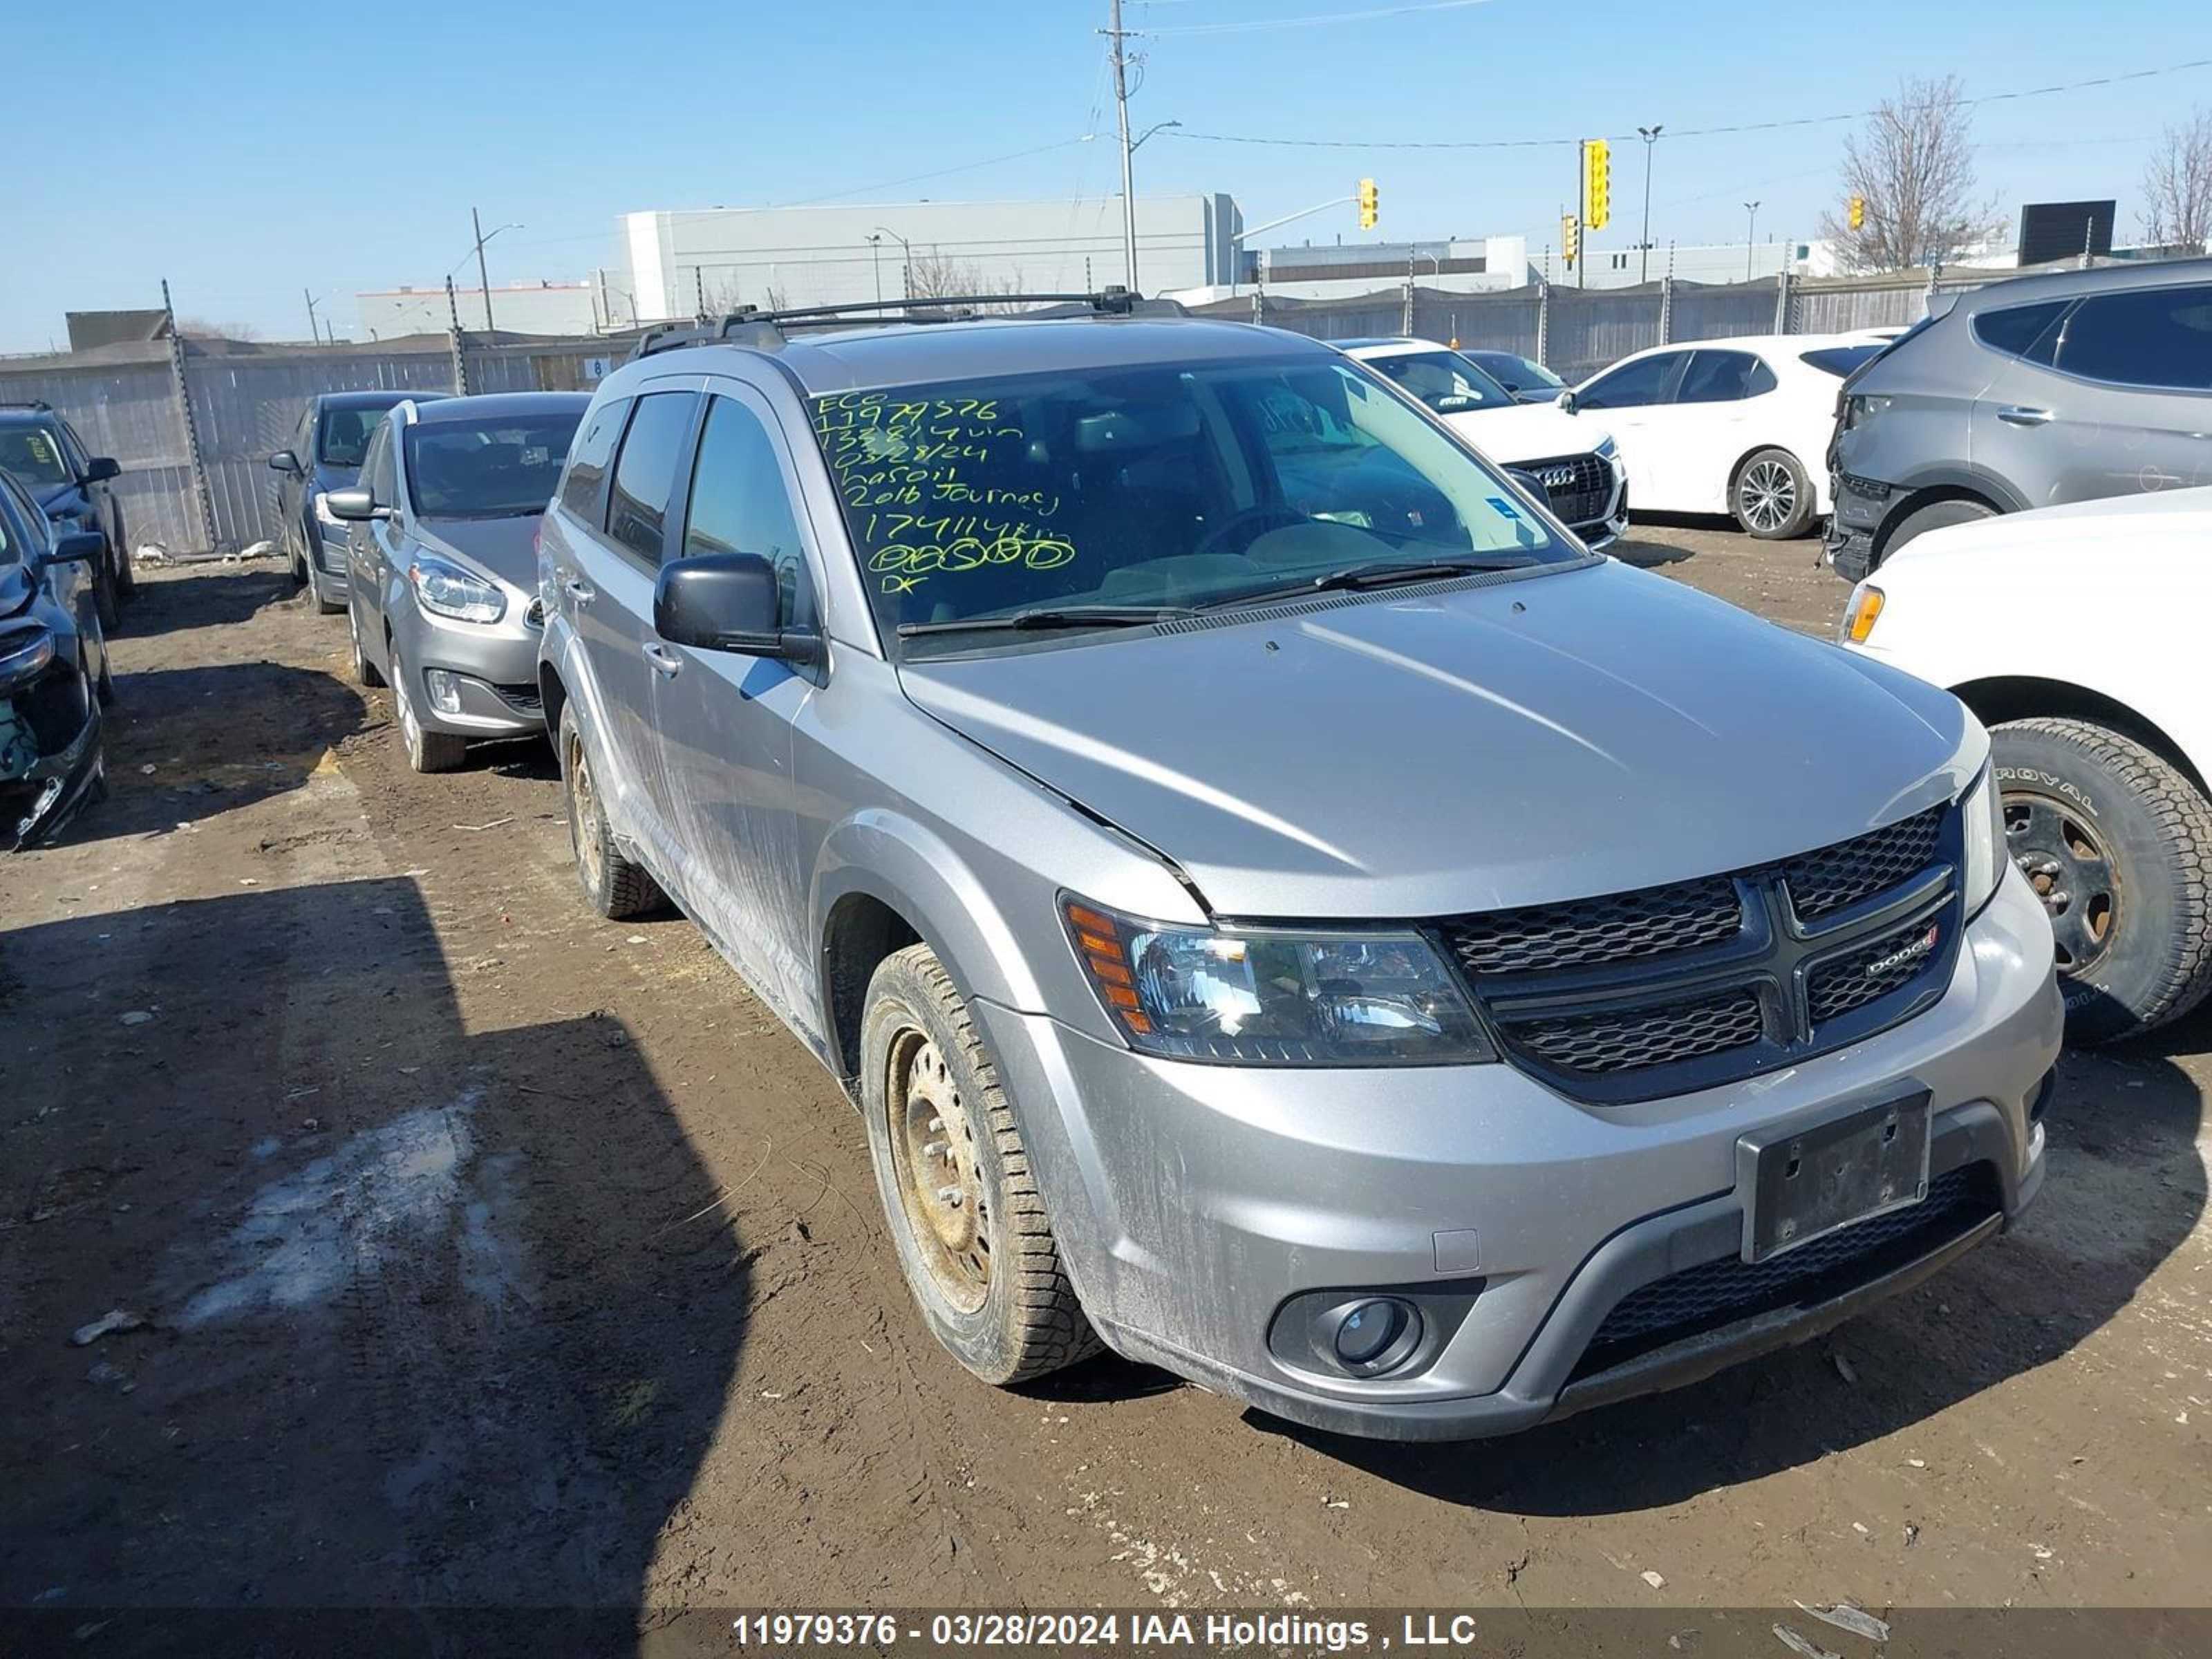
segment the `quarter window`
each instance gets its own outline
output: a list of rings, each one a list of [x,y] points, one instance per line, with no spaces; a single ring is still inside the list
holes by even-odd
[[[604,527],[605,474],[633,400],[615,398],[601,404],[589,411],[575,435],[559,489],[560,501],[568,511],[594,528]]]
[[[779,459],[776,442],[763,422],[739,401],[720,396],[710,401],[691,481],[683,549],[685,556],[735,552],[758,555],[776,567],[783,626],[811,623],[813,606],[802,540]]]
[[[697,396],[689,392],[653,394],[639,398],[614,469],[607,531],[616,542],[647,562],[658,565],[662,556],[665,514],[674,483],[678,459],[691,423]]]
[[[2082,300],[2067,320],[2057,365],[2068,373],[2118,384],[2163,388],[2212,389],[2212,285],[2106,293]]]
[[[1576,397],[1577,406],[1587,409],[1638,407],[1660,403],[1686,353],[1662,353],[1624,364],[1598,378]]]
[[[1976,338],[1993,349],[2046,365],[2052,362],[2057,339],[2056,323],[2070,302],[2059,301],[2033,305],[2008,307],[1976,314],[1972,322]]]

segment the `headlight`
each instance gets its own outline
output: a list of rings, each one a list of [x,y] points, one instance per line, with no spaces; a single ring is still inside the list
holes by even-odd
[[[505,595],[497,586],[453,563],[429,556],[418,556],[410,568],[409,576],[419,604],[432,613],[452,619],[478,623],[498,622],[506,609]]]
[[[1495,1059],[1464,994],[1425,939],[1401,930],[1323,933],[1224,932],[1171,927],[1119,916],[1073,899],[1062,905],[1071,939],[1107,1013],[1131,1046],[1145,1053],[1183,1060],[1280,1066],[1462,1065]]]
[[[1863,643],[1871,635],[1886,604],[1883,590],[1863,580],[1855,589],[1845,613],[1841,634],[1844,640],[1851,643]]]
[[[325,492],[318,491],[313,497],[313,508],[314,516],[319,524],[342,530],[346,527],[346,521],[338,519],[328,507]]]
[[[2002,801],[1990,765],[1985,765],[1963,799],[1961,806],[1965,845],[1965,891],[1966,913],[1970,918],[1980,910],[1995,893],[2008,855]]]
[[[54,636],[45,628],[33,628],[0,635],[0,687],[23,683],[43,672],[55,658]]]
[[[1617,444],[1612,436],[1607,435],[1596,445],[1594,453],[1602,459],[1611,460],[1617,456]]]

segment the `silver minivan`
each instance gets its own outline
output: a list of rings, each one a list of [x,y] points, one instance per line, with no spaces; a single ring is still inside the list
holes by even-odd
[[[2061,1018],[2045,914],[2002,852],[1981,726],[1949,695],[1589,550],[1418,401],[1325,345],[1254,326],[1181,318],[1110,290],[1079,314],[889,323],[756,313],[647,341],[598,389],[542,529],[542,698],[560,757],[580,879],[600,914],[628,917],[672,900],[836,1076],[863,1113],[888,1227],[923,1320],[970,1372],[1009,1384],[1111,1347],[1295,1420],[1370,1436],[1466,1438],[1677,1382],[1824,1329],[2002,1231],[2036,1194]]]

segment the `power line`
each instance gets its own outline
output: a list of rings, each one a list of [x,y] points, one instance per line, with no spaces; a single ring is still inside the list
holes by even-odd
[[[1187,37],[1231,34],[1381,19],[1415,14],[1462,9],[1491,3],[1494,0],[1425,0],[1420,3],[1410,3],[1364,10],[1199,25],[1184,25],[1146,30],[1150,35]]]
[[[1571,147],[1584,141],[1579,137],[1499,139],[1455,141],[1350,140],[1271,137],[1202,132],[1184,128],[1170,136],[1192,141],[1328,149],[1468,150]],[[2199,59],[2028,89],[2014,90],[1960,100],[1968,107],[2081,90],[2212,67],[2212,58]],[[1865,109],[1833,114],[1691,129],[1668,127],[1668,139],[1741,134],[1829,125],[1866,118],[1878,111]],[[1607,135],[1613,142],[1626,143],[1632,135]]]

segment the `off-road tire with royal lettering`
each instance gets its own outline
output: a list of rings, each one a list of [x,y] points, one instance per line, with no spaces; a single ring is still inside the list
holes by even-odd
[[[2080,719],[2035,718],[1999,724],[1992,732],[1993,767],[2000,792],[2012,805],[2034,796],[2070,803],[2105,843],[2119,899],[2113,933],[2102,957],[2085,974],[2062,974],[2069,1042],[2101,1044],[2178,1019],[2212,993],[2212,805],[2179,769],[2142,744],[2112,729]]]
[[[928,945],[919,945],[895,952],[878,966],[868,986],[861,1037],[861,1102],[879,1194],[902,1271],[930,1331],[957,1360],[981,1380],[1001,1387],[1025,1382],[1090,1358],[1103,1346],[1087,1320],[1059,1251],[1012,1106],[961,993]],[[990,1207],[994,1240],[990,1281],[977,1308],[964,1310],[948,1300],[924,1261],[924,1245],[903,1198],[891,1140],[892,1067],[902,1042],[925,1038],[942,1057],[965,1119],[975,1171]]]

